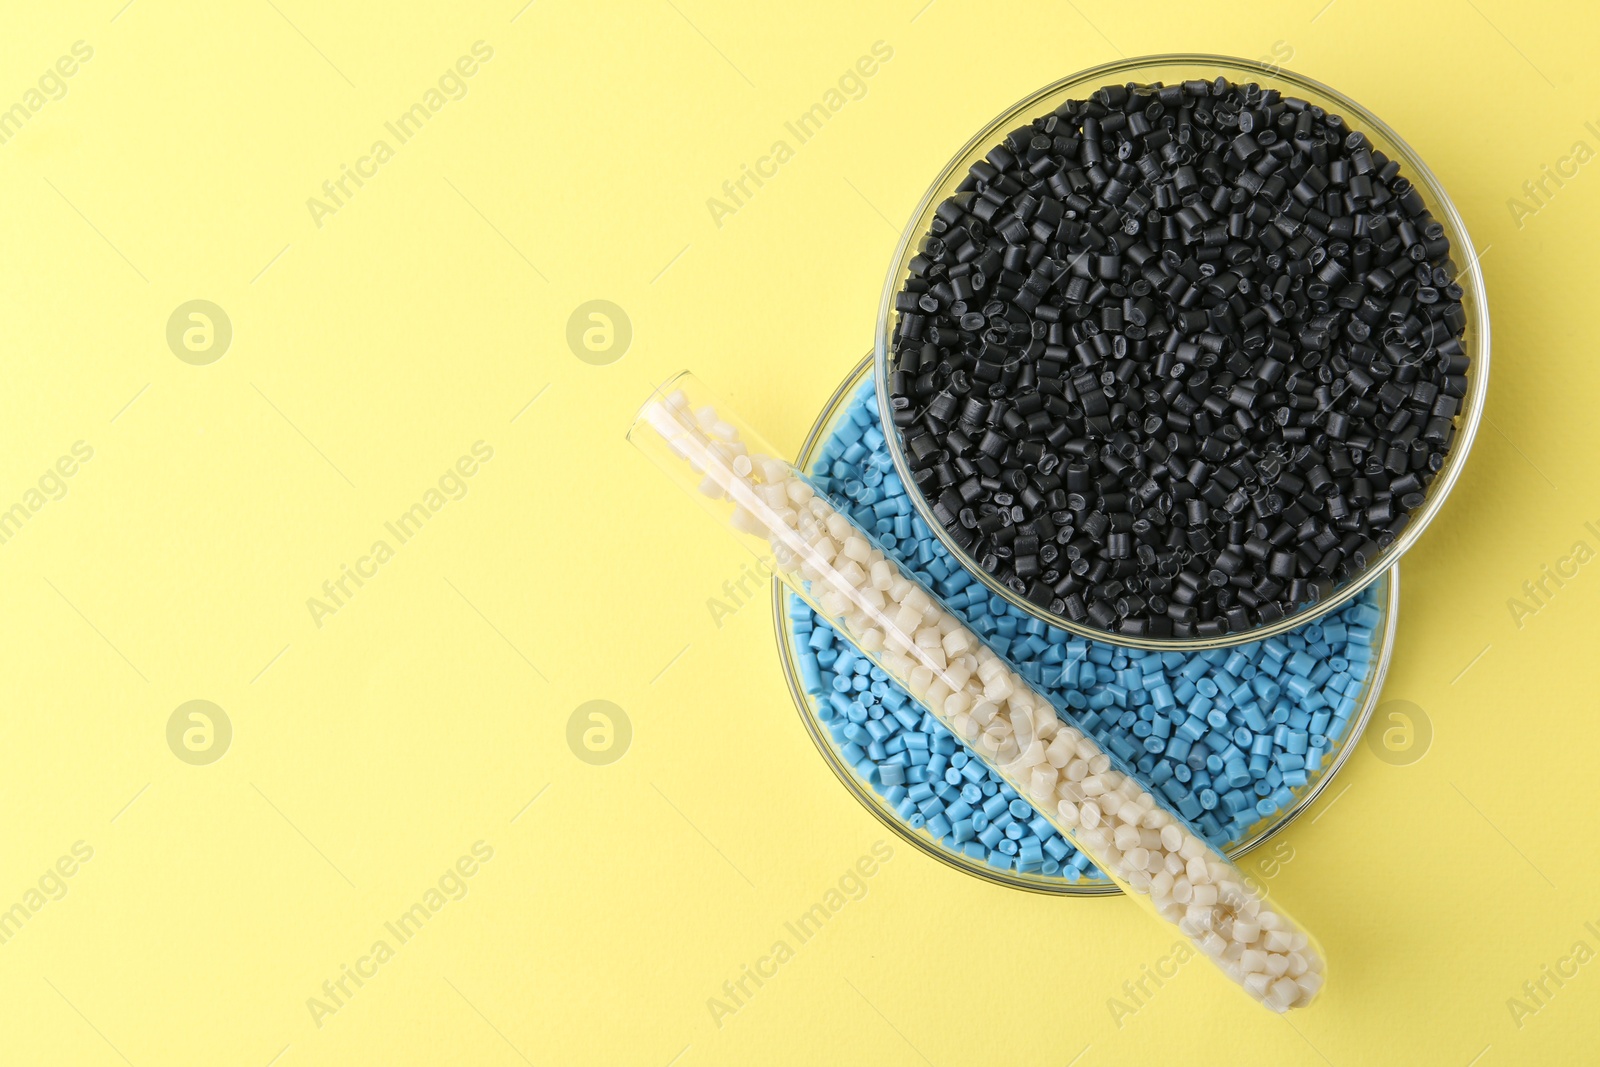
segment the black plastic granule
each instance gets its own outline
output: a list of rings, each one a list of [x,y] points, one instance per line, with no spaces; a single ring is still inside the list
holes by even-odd
[[[1121,635],[1186,638],[1238,633],[1286,617],[1364,569],[1403,528],[1450,449],[1467,383],[1463,308],[1449,241],[1397,164],[1320,106],[1221,79],[1165,86],[1110,85],[1010,133],[939,207],[897,299],[890,384],[894,421],[917,486],[946,532],[1004,586],[1053,614]]]

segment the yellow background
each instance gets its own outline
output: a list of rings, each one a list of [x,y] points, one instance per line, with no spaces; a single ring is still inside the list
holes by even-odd
[[[1506,602],[1600,523],[1593,423],[1600,165],[1589,165],[1519,227],[1506,202],[1581,139],[1600,149],[1592,8],[1490,1],[1003,6],[953,0],[777,5],[686,0],[324,5],[298,0],[12,5],[0,43],[0,108],[17,101],[80,39],[95,53],[0,150],[4,219],[0,509],[18,501],[80,439],[95,453],[1,549],[0,908],[10,907],[80,840],[94,853],[0,950],[0,1061],[9,1064],[372,1064],[1131,1063],[1558,1063],[1593,1059],[1600,963],[1590,963],[1519,1027],[1506,1002],[1598,925],[1594,669],[1600,566],[1587,565],[1519,628]],[[718,628],[705,605],[744,559],[621,435],[650,384],[687,365],[790,451],[870,341],[882,277],[902,220],[950,153],[994,114],[1044,83],[1120,55],[1189,50],[1271,58],[1332,84],[1387,118],[1447,184],[1484,256],[1496,352],[1486,424],[1453,500],[1405,564],[1401,624],[1385,698],[1413,702],[1433,728],[1424,758],[1394,766],[1363,745],[1323,799],[1283,837],[1293,851],[1270,887],[1323,940],[1333,967],[1328,995],[1291,1022],[1269,1016],[1194,962],[1119,1026],[1106,1001],[1168,952],[1171,939],[1125,902],[1057,900],[987,885],[896,844],[893,859],[736,1014],[716,1026],[706,1005],[887,832],[838,785],[800,726],[776,665],[766,591]],[[705,204],[881,39],[894,58],[734,216],[716,226]],[[305,605],[481,439],[495,451],[453,500],[319,628]],[[320,228],[306,205],[480,39],[494,58]],[[453,900],[319,1028],[307,1005],[480,839],[495,851]],[[194,367],[167,348],[167,317],[191,298],[220,304],[234,331],[223,359]],[[223,707],[235,733],[220,761],[192,767],[167,747],[168,716],[194,698]],[[623,307],[634,337],[619,362],[591,366],[567,346],[567,318],[591,298]],[[632,747],[607,767],[582,763],[566,743],[569,716],[597,698],[625,710]]]

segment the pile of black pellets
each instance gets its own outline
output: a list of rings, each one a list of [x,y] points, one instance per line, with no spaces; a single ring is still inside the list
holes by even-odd
[[[1204,638],[1244,632],[1291,615],[1364,570],[1404,527],[1450,450],[1466,387],[1465,316],[1448,238],[1400,167],[1336,114],[1270,89],[1223,80],[1105,87],[1009,133],[940,205],[897,296],[889,385],[898,439],[919,493],[948,535],[1001,584],[1049,613],[1108,633],[1144,637]]]

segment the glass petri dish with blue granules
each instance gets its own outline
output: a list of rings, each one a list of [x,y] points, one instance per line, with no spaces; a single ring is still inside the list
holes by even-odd
[[[1053,628],[1000,598],[963,568],[918,517],[893,466],[878,414],[869,355],[830,398],[796,461],[851,517],[877,533],[886,551],[939,591],[966,623],[1006,654],[1021,674],[1066,704],[1098,741],[1133,765],[1214,843],[1236,858],[1270,838],[1310,805],[1348,757],[1377,700],[1388,663],[1397,615],[1398,579],[1393,569],[1340,608],[1313,622],[1250,644],[1188,652],[1141,650],[1096,642]],[[865,807],[909,844],[947,864],[999,885],[1065,895],[1110,895],[1117,889],[1003,782],[969,757],[958,740],[840,639],[801,600],[775,586],[775,622],[781,662],[804,724],[830,768]]]

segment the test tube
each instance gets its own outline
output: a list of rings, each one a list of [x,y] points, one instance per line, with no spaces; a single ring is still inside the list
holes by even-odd
[[[1254,1000],[1279,1013],[1310,1004],[1325,983],[1325,964],[1319,945],[1276,905],[1271,906],[1242,873],[1132,771],[1078,726],[1071,711],[1035,690],[926,587],[885,554],[874,538],[838,509],[805,477],[685,372],[657,391],[641,410],[628,437],[682,487],[694,494],[779,578],[919,702],[1150,914],[1173,926]]]

